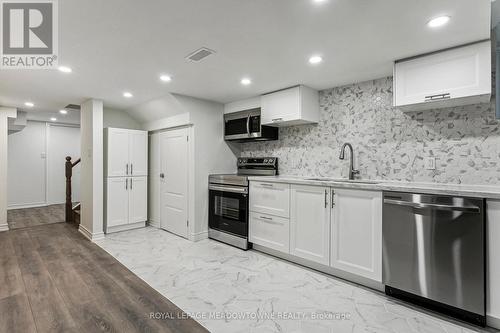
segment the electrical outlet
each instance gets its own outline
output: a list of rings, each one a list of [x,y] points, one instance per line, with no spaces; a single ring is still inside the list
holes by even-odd
[[[436,168],[436,161],[435,157],[431,156],[425,158],[425,168],[428,170],[435,170]]]

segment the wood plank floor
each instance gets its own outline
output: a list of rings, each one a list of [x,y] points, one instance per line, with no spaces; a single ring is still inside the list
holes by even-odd
[[[0,233],[0,332],[171,332],[208,332],[201,325],[192,319],[187,319],[182,311],[136,276],[102,249],[88,241],[71,224],[56,223]],[[150,319],[151,313],[162,313],[165,319]]]
[[[57,204],[48,206],[29,208],[8,210],[8,215],[7,220],[10,230],[36,226],[54,223],[65,222],[65,204]]]

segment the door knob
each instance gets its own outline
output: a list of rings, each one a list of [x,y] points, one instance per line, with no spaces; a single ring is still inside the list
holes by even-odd
[[[163,178],[161,179],[165,178],[165,177],[164,173],[160,173],[160,178]]]

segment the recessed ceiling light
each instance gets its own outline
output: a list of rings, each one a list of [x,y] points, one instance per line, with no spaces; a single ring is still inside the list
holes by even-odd
[[[314,0],[315,3],[322,3],[328,1],[326,0]]]
[[[60,112],[59,113],[64,115],[68,113],[67,110],[62,109],[58,111]]]
[[[58,70],[64,73],[71,73],[72,71],[73,70],[69,67],[65,66],[60,66],[59,65]]]
[[[311,56],[309,59],[309,63],[312,64],[317,64],[321,62],[323,61],[321,60],[323,60],[321,56],[315,55],[316,56]]]
[[[441,16],[434,18],[427,22],[427,25],[432,28],[434,28],[442,26],[449,22],[450,18],[450,16]]]
[[[160,78],[161,81],[166,82],[170,82],[172,79],[172,77],[168,75],[161,75]]]
[[[57,118],[53,117],[52,117],[49,119],[53,122],[57,121]]]
[[[241,84],[244,85],[250,85],[252,83],[251,79],[247,78],[243,78],[241,81]]]
[[[31,107],[29,108],[34,107],[34,103],[30,102],[25,102],[24,104],[26,105],[24,106]]]
[[[125,98],[132,98],[133,96],[133,94],[129,92],[124,92],[123,95]]]

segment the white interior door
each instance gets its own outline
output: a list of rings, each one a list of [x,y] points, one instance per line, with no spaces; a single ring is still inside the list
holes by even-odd
[[[147,177],[130,177],[129,180],[129,218],[128,222],[131,223],[145,222],[147,219]]]
[[[74,161],[80,157],[80,128],[74,127],[55,125],[50,125],[48,128],[47,163],[48,167],[48,179],[47,184],[48,204],[61,204],[65,202],[66,196],[65,160],[66,156],[71,156]],[[72,185],[72,201],[80,201],[80,164],[73,168]]]
[[[147,165],[148,167],[148,133],[144,131],[130,131],[129,138],[129,153],[130,171],[130,175],[135,176],[146,176],[148,173]]]
[[[161,178],[161,211],[160,224],[162,228],[183,237],[188,237],[188,227],[187,223],[188,213],[188,129],[184,128],[165,132],[160,134],[161,166],[161,173],[164,175]]]

